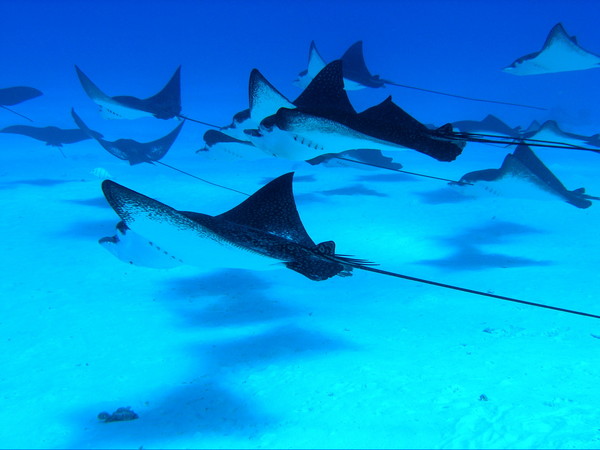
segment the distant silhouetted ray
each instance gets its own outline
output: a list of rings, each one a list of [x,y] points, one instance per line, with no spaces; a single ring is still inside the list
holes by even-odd
[[[354,90],[369,87],[378,88],[390,85],[446,96],[467,100],[543,110],[547,108],[516,103],[471,97],[408,85],[382,78],[378,75],[372,75],[365,63],[363,52],[363,45],[362,41],[357,41],[348,48],[341,58],[344,63],[344,86],[346,90]],[[313,40],[310,47],[309,56],[308,69],[301,72],[295,83],[304,89],[310,82],[326,64],[317,50]]]
[[[25,125],[13,125],[0,130],[1,133],[7,133],[23,135],[46,143],[46,145],[57,147],[61,147],[65,144],[70,144],[89,139],[93,137],[101,138],[103,136],[99,133],[90,131],[89,133],[80,129],[63,129],[53,126],[41,127],[37,127]]]
[[[130,165],[138,164],[145,162],[149,163],[156,162],[165,156],[177,137],[184,123],[183,121],[167,135],[159,139],[149,142],[141,143],[131,139],[120,139],[116,141],[108,141],[98,137],[98,133],[91,130],[72,109],[72,115],[75,122],[80,129],[89,136],[93,138],[106,150],[114,156],[120,159],[129,161]]]
[[[0,107],[28,120],[32,122],[32,119],[17,112],[7,106],[12,106],[37,97],[43,95],[43,93],[37,89],[31,87],[21,86],[5,88],[0,89]]]

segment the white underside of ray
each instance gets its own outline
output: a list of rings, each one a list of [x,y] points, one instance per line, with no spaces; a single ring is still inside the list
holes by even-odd
[[[171,268],[184,264],[174,256],[170,255],[167,251],[159,249],[149,240],[131,230],[127,230],[126,235],[118,231],[118,242],[107,240],[100,242],[102,246],[119,259],[126,263],[144,267],[159,268]]]
[[[126,224],[129,228],[149,241],[159,250],[178,260],[183,264],[209,268],[236,268],[258,270],[269,270],[281,267],[276,260],[261,255],[243,248],[234,246],[192,220],[176,212],[165,212],[161,206],[157,208],[145,206],[144,202],[135,203],[131,201],[132,206],[128,207]]]
[[[316,47],[312,47],[310,52],[308,65],[307,72],[311,79],[315,77],[326,65],[326,63],[320,55],[316,49]]]
[[[303,74],[305,75],[299,75],[297,79],[295,80],[294,80],[293,84],[303,90],[309,85],[312,80],[308,74]]]
[[[251,160],[265,159],[268,155],[263,151],[252,145],[233,142],[222,142],[212,145],[208,152],[203,152],[202,154],[209,159],[224,161],[230,161],[242,159]],[[244,135],[247,140],[250,136]]]
[[[82,83],[83,88],[87,94],[100,108],[100,113],[103,118],[108,119],[135,119],[145,117],[153,117],[151,113],[132,108],[126,107],[103,92],[84,75],[85,79]]]
[[[517,75],[529,75],[570,71],[585,70],[595,68],[600,68],[600,57],[586,51],[576,44],[566,36],[561,36],[554,39],[551,44],[540,52],[533,58],[525,60],[515,67],[510,66],[504,69],[506,72]]]
[[[310,52],[308,65],[306,73],[303,75],[299,75],[298,79],[294,81],[296,85],[304,90],[308,86],[314,77],[326,66],[326,62],[322,59],[317,50],[313,47]]]
[[[365,89],[367,86],[358,82],[344,78],[343,77],[344,89],[348,91],[349,91]]]
[[[100,113],[103,118],[111,120],[114,119],[135,119],[147,117],[153,117],[152,113],[132,108],[127,107],[118,102],[109,98],[107,99],[94,99],[92,100],[100,106]]]
[[[543,201],[555,201],[559,199],[564,201],[564,198],[551,189],[541,184],[535,177],[513,174],[507,174],[495,181],[477,181],[472,185],[455,185],[456,189],[464,194],[480,198],[498,197],[520,199]]]
[[[239,140],[249,140],[248,136],[244,133],[244,130],[257,129],[261,121],[265,118],[275,114],[281,108],[295,109],[295,106],[276,90],[272,89],[269,85],[261,83],[258,86],[251,103],[250,117],[243,121],[239,122],[234,121],[231,126],[219,129],[221,132]]]
[[[302,161],[314,158],[329,153],[339,153],[350,150],[361,149],[368,149],[386,151],[393,151],[406,150],[406,147],[377,139],[351,129],[334,121],[315,117],[302,116],[295,123],[291,123],[290,131],[284,131],[275,126],[269,131],[263,128],[260,129],[262,136],[250,138],[252,142],[259,148],[271,155],[288,159]]]

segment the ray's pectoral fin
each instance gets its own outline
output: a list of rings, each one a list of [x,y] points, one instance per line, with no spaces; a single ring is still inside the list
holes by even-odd
[[[156,118],[163,119],[169,119],[178,116],[181,112],[181,95],[180,78],[181,66],[179,66],[169,81],[160,92],[144,100],[147,105],[147,110],[152,113]]]

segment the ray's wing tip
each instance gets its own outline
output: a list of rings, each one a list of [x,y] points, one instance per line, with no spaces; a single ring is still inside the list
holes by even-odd
[[[564,26],[562,22],[560,22],[556,23],[553,27],[552,30],[556,29],[560,29],[564,30]]]
[[[103,193],[107,199],[112,196],[112,194],[118,190],[120,188],[124,188],[123,186],[109,179],[104,179],[101,183],[101,188]]]
[[[77,76],[81,79],[79,80],[83,80],[87,79],[87,77],[83,71],[81,70],[79,66],[75,64],[74,66]]]
[[[31,97],[34,98],[44,95],[42,94],[44,93],[40,90],[36,88],[30,87],[33,96]]]

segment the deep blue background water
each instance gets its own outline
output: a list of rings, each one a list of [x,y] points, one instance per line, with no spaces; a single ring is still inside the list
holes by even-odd
[[[291,84],[299,71],[305,68],[310,40],[314,40],[326,61],[339,57],[355,40],[363,39],[366,62],[373,73],[402,83],[464,95],[540,105],[551,109],[545,112],[463,101],[391,87],[352,93],[350,98],[360,110],[392,93],[395,101],[421,121],[440,125],[453,120],[481,118],[491,111],[513,125],[526,125],[532,119],[556,118],[568,128],[592,127],[600,118],[596,87],[600,71],[594,70],[520,78],[499,70],[520,56],[540,49],[551,26],[562,21],[568,32],[577,35],[583,48],[600,53],[600,35],[597,28],[600,5],[594,0],[562,1],[477,1],[473,0],[421,1],[189,1],[79,1],[0,1],[1,32],[3,37],[3,69],[0,75],[1,86],[30,85],[43,90],[46,96],[18,107],[21,112],[31,111],[40,123],[72,127],[69,109],[73,106],[91,126],[116,127],[118,137],[150,138],[142,123],[106,123],[95,114],[96,107],[81,90],[72,65],[77,64],[98,86],[110,95],[128,94],[143,97],[154,94],[164,85],[178,65],[182,65],[183,110],[187,115],[218,124],[228,123],[234,113],[247,106],[247,81],[250,70],[256,67],[287,96],[294,99],[301,91]],[[203,130],[188,126],[181,138],[185,145],[199,145]],[[149,122],[155,128],[172,129],[172,124]],[[0,121],[7,125],[15,122],[15,117],[2,115]]]

